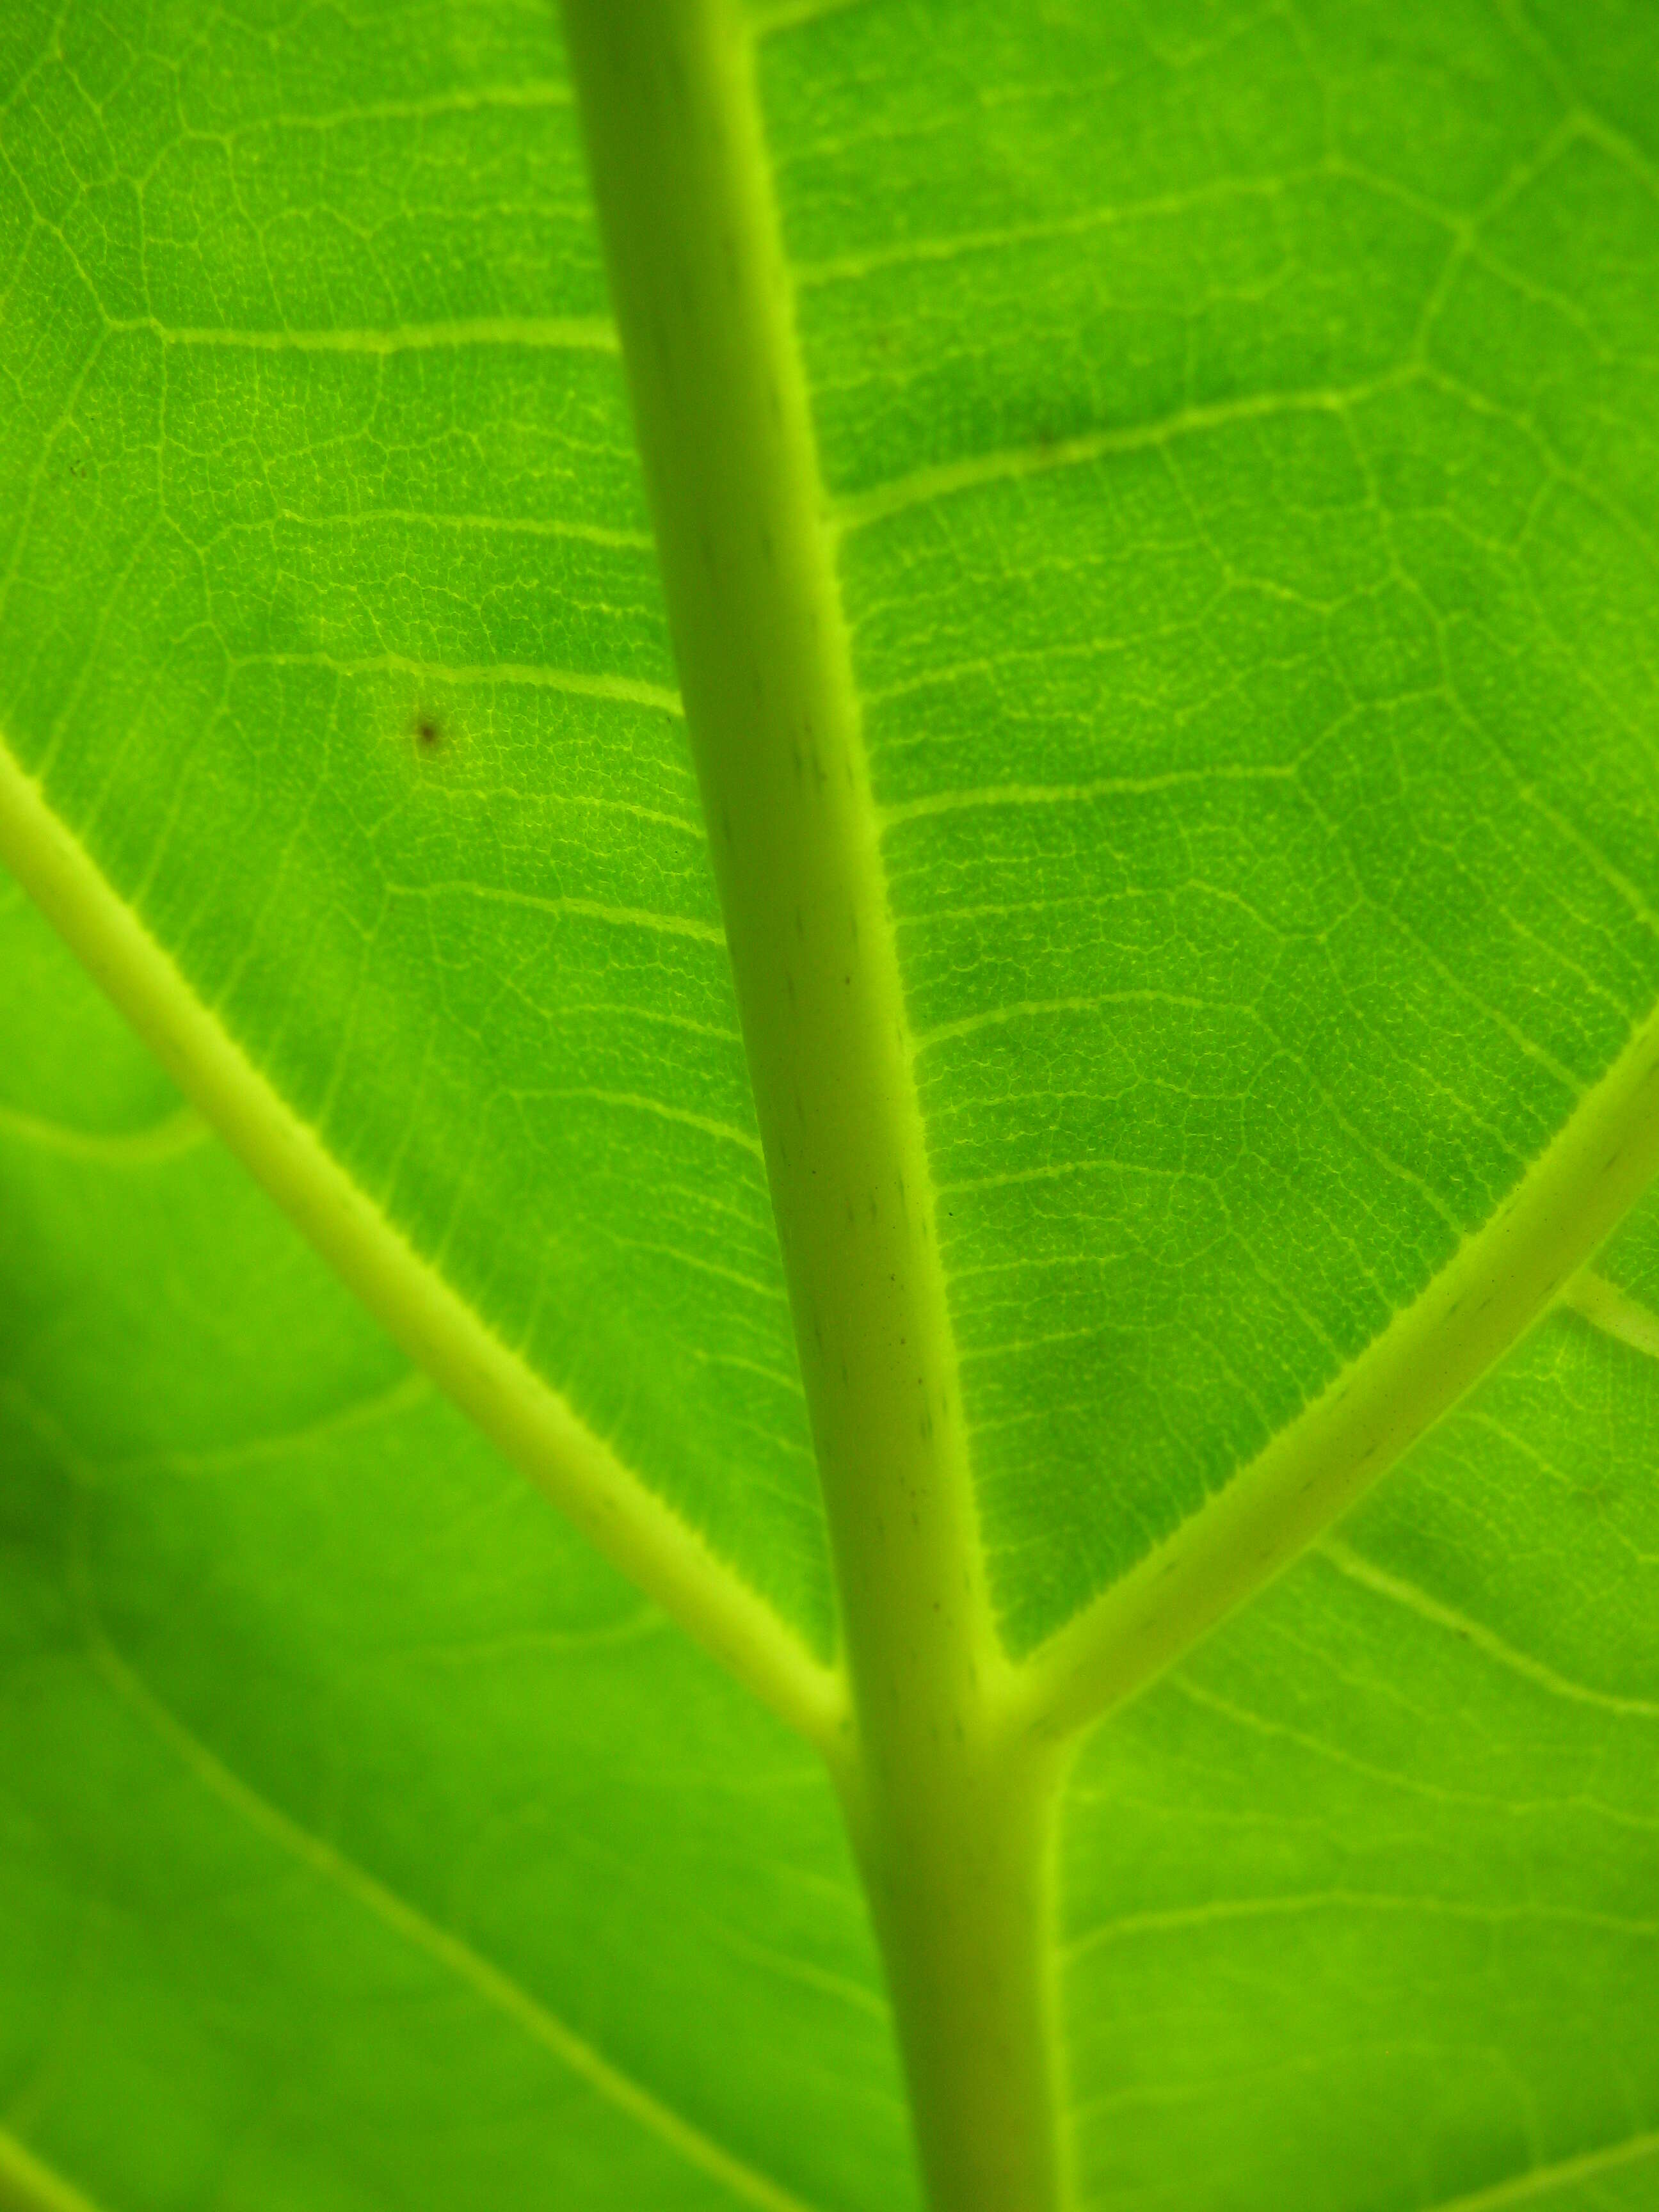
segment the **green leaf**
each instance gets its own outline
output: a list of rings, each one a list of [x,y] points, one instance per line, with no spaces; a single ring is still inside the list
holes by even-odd
[[[0,853],[63,935],[14,894],[0,936],[0,2204],[65,2208],[752,2205],[946,2212],[1407,2212],[1650,2204],[1659,2172],[1659,28],[1648,0],[1299,6],[566,0],[570,64],[540,6],[449,0],[359,14],[29,5],[0,29]]]

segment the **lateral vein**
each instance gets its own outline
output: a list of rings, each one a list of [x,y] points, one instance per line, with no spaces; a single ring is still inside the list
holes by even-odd
[[[1604,1692],[1562,1675],[1544,1662],[1508,1644],[1481,1624],[1445,1605],[1408,1582],[1389,1573],[1337,1537],[1328,1536],[1320,1542],[1317,1551],[1349,1580],[1413,1613],[1468,1644],[1502,1667],[1559,1698],[1593,1705],[1626,1717],[1659,1720],[1659,1702]]]
[[[0,744],[0,854],[177,1082],[396,1340],[627,1576],[789,1724],[821,1747],[839,1740],[844,1696],[841,1676],[816,1660],[767,1604],[585,1424],[567,1400],[506,1346],[350,1177],[224,1029],[3,745]]]
[[[1505,2180],[1430,2207],[1428,2212],[1510,2212],[1509,2209],[1582,2182],[1589,2182],[1624,2166],[1659,2155],[1659,2130],[1633,2136],[1620,2142],[1539,2165]]]
[[[337,1848],[295,1820],[227,1765],[129,1665],[103,1632],[82,1593],[92,1666],[118,1698],[180,1759],[198,1783],[252,1826],[469,1987],[549,2051],[605,2101],[628,2115],[685,2161],[764,2212],[810,2212],[799,2198],[732,2154],[611,2062],[514,1978],[451,1930],[441,1926]]]
[[[1291,1564],[1428,1429],[1443,1417],[1543,1314],[1659,1171],[1659,1006],[1654,1008],[1487,1222],[1470,1235],[1415,1299],[1229,1483],[1024,1662],[1017,1672],[1013,1722],[1043,1736],[1066,1736],[1145,1687],[1237,1607]]]
[[[200,1115],[190,1106],[175,1109],[147,1127],[128,1132],[103,1133],[87,1131],[20,1110],[0,1107],[0,1134],[36,1148],[91,1164],[133,1169],[162,1164],[191,1152],[208,1140],[210,1133]]]
[[[471,346],[493,346],[544,350],[616,353],[617,337],[613,325],[600,318],[501,318],[380,328],[326,330],[198,328],[172,327],[149,317],[132,320],[112,319],[107,327],[116,331],[149,331],[164,344],[190,349],[379,356],[422,351],[457,350]]]
[[[94,2201],[39,2158],[15,2134],[0,2126],[0,2212],[100,2212]]]
[[[1352,406],[1415,380],[1419,372],[1410,365],[1352,386],[1294,392],[1269,392],[1193,405],[1148,422],[1093,430],[1071,437],[968,456],[959,460],[931,465],[838,501],[833,511],[837,529],[849,534],[913,508],[928,506],[981,487],[1078,467],[1115,454],[1159,450],[1186,435],[1296,415],[1342,414]]]
[[[1585,1928],[1609,1934],[1644,1938],[1659,1937],[1659,1921],[1536,1902],[1490,1905],[1444,1896],[1375,1892],[1337,1885],[1325,1890],[1218,1899],[1212,1903],[1152,1910],[1125,1915],[1088,1929],[1066,1945],[1063,1956],[1067,1965],[1119,1941],[1211,1929],[1240,1922],[1308,1917],[1327,1912],[1437,1917],[1493,1925],[1514,1925],[1534,1922]]]

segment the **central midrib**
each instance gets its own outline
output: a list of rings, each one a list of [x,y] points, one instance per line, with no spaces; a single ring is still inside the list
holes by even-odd
[[[694,755],[698,769],[834,1550],[852,1709],[846,1741],[830,1752],[887,1963],[924,2166],[936,2212],[1050,2212],[1058,2194],[1046,1875],[1053,1763],[1007,1733],[1014,1680],[995,1626],[977,1519],[921,1109],[848,635],[746,33],[732,0],[566,0],[566,16]]]
[[[743,25],[723,0],[608,9],[575,0],[568,10],[693,750],[697,763],[838,1566],[848,1658],[865,1688],[900,1666],[911,1697],[930,1672],[953,1726],[1005,1671],[980,1541],[922,1115],[832,539]]]

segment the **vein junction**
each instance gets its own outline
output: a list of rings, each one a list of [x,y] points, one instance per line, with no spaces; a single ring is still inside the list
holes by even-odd
[[[1562,1293],[1561,1303],[1574,1309],[1595,1327],[1649,1358],[1659,1358],[1659,1316],[1593,1269],[1586,1268],[1575,1277]]]

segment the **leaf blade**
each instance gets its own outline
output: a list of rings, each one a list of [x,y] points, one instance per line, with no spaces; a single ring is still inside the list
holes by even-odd
[[[361,53],[333,31],[258,39],[186,15],[118,36],[91,17],[21,16],[8,58],[0,368],[23,403],[6,423],[1,722],[13,756],[228,1033],[380,1212],[690,1531],[796,1632],[823,1673],[836,1633],[822,1522],[704,839],[690,775],[569,100],[551,22],[482,9],[466,27],[392,9]]]

